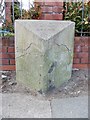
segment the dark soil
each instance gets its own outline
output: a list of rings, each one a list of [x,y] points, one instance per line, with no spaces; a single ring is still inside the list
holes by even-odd
[[[88,70],[76,70],[78,69],[72,71],[72,76],[70,80],[68,80],[68,82],[63,83],[58,89],[54,89],[50,91],[48,91],[47,95],[46,93],[46,98],[50,98],[49,99],[60,97],[60,98],[69,97],[74,97],[82,95],[88,94]],[[38,96],[39,92],[38,94],[30,91],[30,90],[19,83],[17,83],[16,79],[15,75],[16,77],[16,72],[14,71],[2,71],[1,74],[6,76],[6,78],[1,78],[0,83],[0,91],[3,93],[21,93],[30,94],[34,96]]]

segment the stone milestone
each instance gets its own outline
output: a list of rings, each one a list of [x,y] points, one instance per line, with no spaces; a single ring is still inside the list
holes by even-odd
[[[75,23],[70,21],[64,21],[46,20],[16,20],[15,23],[15,43],[16,63],[16,79],[24,85],[28,87],[32,90],[34,91],[45,92],[55,87],[57,88],[64,82],[70,79],[71,75],[73,58],[74,35]]]

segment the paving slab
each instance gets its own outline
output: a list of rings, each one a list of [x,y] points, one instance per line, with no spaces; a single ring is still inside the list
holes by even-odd
[[[52,100],[51,104],[52,108],[52,117],[55,118],[88,118],[88,96],[83,96],[81,97],[68,98],[62,99],[56,99]]]
[[[0,92],[0,120],[2,119],[2,94]]]
[[[50,103],[49,101],[41,100],[33,99],[31,96],[22,94],[4,94],[2,97],[2,108],[3,118],[51,118],[51,112]]]
[[[0,119],[1,117],[6,118],[88,118],[88,96],[77,97],[71,98],[57,99],[53,99],[50,101],[46,100],[34,99],[36,98],[30,95],[20,94],[5,94],[1,95],[0,93]]]

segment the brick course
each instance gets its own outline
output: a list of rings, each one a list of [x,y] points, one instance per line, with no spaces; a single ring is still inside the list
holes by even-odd
[[[50,20],[62,20],[63,18],[63,7],[64,3],[62,2],[34,2],[36,6],[39,5],[40,5],[41,9],[41,14],[39,18],[39,19]]]
[[[10,24],[12,21],[10,15],[11,17],[11,5],[12,3],[8,1],[9,2],[5,2],[5,8],[6,18],[6,22],[7,20]]]
[[[0,52],[1,50],[0,55],[0,70],[15,70],[15,50],[14,41],[14,37],[2,37],[4,38],[0,38],[0,42],[1,40],[2,47],[0,47]]]
[[[90,64],[89,53],[90,46],[89,41],[90,41],[90,37],[75,37],[74,44],[74,52],[73,67],[75,68],[84,69],[88,68],[89,64]],[[0,48],[1,48],[0,51],[1,51],[0,56],[0,70],[15,70],[15,48],[14,41],[14,37],[7,38],[3,37],[2,40],[0,37],[0,41],[2,41],[1,45],[3,46],[1,47]]]
[[[83,69],[88,68],[89,64],[90,64],[89,55],[89,51],[90,43],[89,45],[90,37],[75,37],[74,46],[74,54],[73,67],[76,68]]]

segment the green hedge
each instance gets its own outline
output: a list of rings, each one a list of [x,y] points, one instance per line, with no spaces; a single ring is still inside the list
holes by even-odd
[[[89,34],[87,33],[86,32],[89,32],[90,27],[89,29],[90,26],[89,25],[89,18],[90,4],[88,3],[84,3],[84,9],[83,9],[82,4],[82,2],[76,2],[78,3],[70,2],[72,3],[68,2],[70,3],[65,3],[65,15],[64,19],[66,20],[70,20],[75,22],[75,30],[76,36],[81,34],[80,32],[82,31],[86,33],[83,33],[84,36],[87,36]],[[82,10],[85,10],[84,11],[84,17],[82,22]]]

